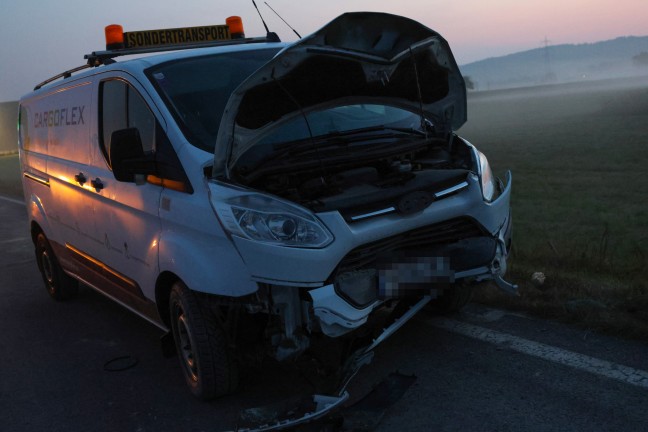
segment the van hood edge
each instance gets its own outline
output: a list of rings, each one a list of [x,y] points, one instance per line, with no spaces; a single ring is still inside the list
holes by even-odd
[[[312,111],[350,104],[377,103],[399,107],[424,116],[433,123],[437,132],[446,133],[461,127],[466,122],[466,93],[464,81],[447,41],[436,32],[411,19],[386,13],[354,12],[341,15],[314,33],[285,48],[248,78],[232,93],[223,113],[215,146],[213,177],[227,176],[239,157],[279,126],[292,119]]]

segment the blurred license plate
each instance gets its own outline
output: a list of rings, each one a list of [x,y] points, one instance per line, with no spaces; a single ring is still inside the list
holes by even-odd
[[[378,266],[378,294],[380,299],[395,298],[416,295],[422,295],[428,293],[430,289],[434,288],[434,284],[454,282],[454,272],[450,267],[450,260],[446,257],[399,257],[398,262],[384,262]]]

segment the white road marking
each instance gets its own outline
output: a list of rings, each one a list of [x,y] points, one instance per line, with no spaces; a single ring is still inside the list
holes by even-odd
[[[519,352],[609,378],[628,384],[648,389],[648,372],[563,349],[474,325],[445,318],[435,318],[422,321],[435,327],[494,344]]]
[[[0,241],[0,245],[5,245],[5,244],[21,242],[26,241],[30,238],[28,237],[17,237],[19,238],[15,238],[3,240]]]
[[[24,201],[8,197],[0,195],[0,200],[8,202],[15,203],[13,204],[25,205]]]

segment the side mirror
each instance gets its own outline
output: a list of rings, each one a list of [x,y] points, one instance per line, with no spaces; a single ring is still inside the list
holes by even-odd
[[[111,136],[110,154],[109,155],[112,170],[116,180],[122,182],[135,182],[137,177],[142,177],[155,172],[155,161],[153,156],[148,156],[144,153],[141,139],[139,132],[136,128],[129,128],[114,131]]]

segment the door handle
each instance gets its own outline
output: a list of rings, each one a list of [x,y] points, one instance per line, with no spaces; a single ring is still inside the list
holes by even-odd
[[[81,185],[82,187],[87,180],[87,179],[83,173],[81,172],[74,176],[75,181]]]
[[[103,190],[104,186],[102,182],[99,178],[95,178],[97,179],[91,180],[91,185],[98,193],[102,188]]]

